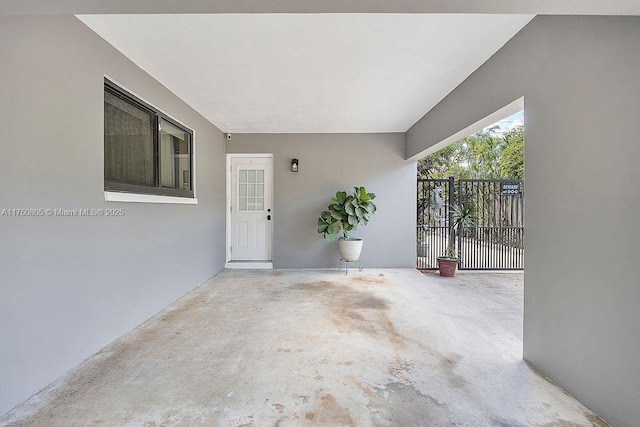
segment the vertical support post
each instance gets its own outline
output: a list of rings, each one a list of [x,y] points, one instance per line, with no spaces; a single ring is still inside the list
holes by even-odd
[[[449,245],[452,249],[455,245],[455,232],[453,228],[453,207],[456,203],[455,198],[455,191],[454,176],[448,177],[449,183],[449,190],[448,188],[449,194],[449,208],[448,212],[449,226]]]
[[[458,230],[461,232],[456,236],[454,236],[454,240],[457,237],[458,242],[457,243],[458,270],[462,267],[462,253],[463,249],[462,242],[462,230]],[[459,178],[458,183],[458,198],[457,202],[461,207],[463,199],[463,180]],[[466,193],[467,188],[465,188]]]

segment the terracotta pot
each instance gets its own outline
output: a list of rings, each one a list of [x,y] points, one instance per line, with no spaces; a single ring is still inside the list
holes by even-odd
[[[440,275],[444,277],[453,277],[455,273],[458,263],[458,259],[441,258],[437,258],[437,261]]]
[[[363,243],[362,239],[351,238],[347,240],[341,238],[338,242],[341,254],[343,260],[349,262],[357,261],[359,258],[362,249]]]

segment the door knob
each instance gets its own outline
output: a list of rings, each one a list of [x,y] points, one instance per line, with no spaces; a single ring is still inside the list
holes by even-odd
[[[271,215],[267,215],[267,220],[271,220]]]

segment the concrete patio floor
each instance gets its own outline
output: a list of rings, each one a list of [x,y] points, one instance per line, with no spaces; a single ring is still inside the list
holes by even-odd
[[[348,277],[335,270],[226,270],[106,348],[0,419],[0,425],[83,426],[87,425],[178,426],[282,426],[341,425],[372,426],[602,426],[607,424],[522,361],[523,275],[518,273],[463,273],[449,279],[408,269],[367,269],[362,272],[351,270]]]

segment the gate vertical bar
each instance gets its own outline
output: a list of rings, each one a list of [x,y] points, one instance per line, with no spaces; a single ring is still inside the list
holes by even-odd
[[[460,268],[464,265],[463,260],[463,244],[462,240],[463,230],[459,228],[458,239],[458,268]],[[458,180],[458,205],[461,206],[463,202],[463,195],[462,180]],[[454,178],[450,177],[450,185],[453,185],[453,179]]]
[[[417,186],[417,209],[416,238],[417,242],[416,253],[416,268],[420,270],[437,270],[435,259],[444,254],[449,238],[447,227],[449,207],[448,179],[418,179]]]
[[[423,268],[421,260],[418,249],[421,242],[423,238],[422,231],[422,226],[424,215],[421,208],[421,202],[424,198],[424,195],[421,199],[421,192],[423,196],[424,182],[418,179],[417,183],[416,206],[417,215],[416,220],[416,261],[418,269]]]
[[[455,244],[455,237],[456,239],[455,231],[453,228],[453,208],[456,202],[455,191],[455,185],[454,180],[456,179],[452,176],[449,176],[448,179],[449,203],[448,218],[448,227],[449,239],[448,241],[449,247],[453,248]],[[460,257],[459,252],[460,248],[458,245],[458,268],[460,265]]]

